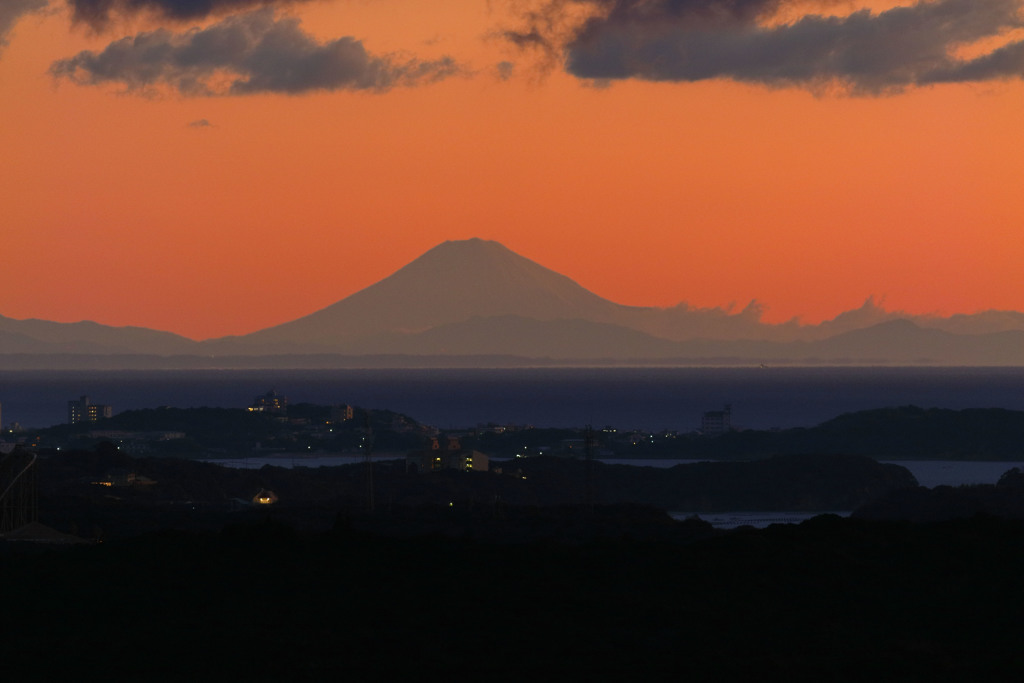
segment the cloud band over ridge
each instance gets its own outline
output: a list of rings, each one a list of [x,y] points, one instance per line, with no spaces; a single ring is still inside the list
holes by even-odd
[[[84,85],[122,84],[128,92],[149,92],[164,86],[189,96],[271,93],[299,94],[319,90],[386,90],[394,86],[413,85],[439,80],[458,73],[461,69],[450,56],[431,61],[371,55],[360,41],[349,36],[321,43],[302,30],[298,18],[276,16],[273,8],[264,8],[224,19],[206,28],[177,33],[160,29],[115,41],[100,52],[86,51],[54,63],[51,69],[52,75]]]

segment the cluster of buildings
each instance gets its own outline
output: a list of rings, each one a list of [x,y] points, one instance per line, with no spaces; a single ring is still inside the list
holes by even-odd
[[[482,452],[462,447],[459,435],[440,435],[436,429],[424,431],[422,425],[391,424],[392,431],[403,433],[417,427],[429,440],[427,448],[410,452],[406,457],[406,469],[423,473],[444,470],[473,471],[489,471],[490,467],[489,457]],[[612,427],[606,427],[593,437],[565,439],[551,445],[530,447],[516,453],[516,457],[549,454],[582,457],[612,457],[621,445],[655,445],[679,437],[675,431],[652,434],[638,431],[620,433]],[[310,439],[320,438],[329,439],[334,427],[354,419],[354,407],[347,404],[331,406],[328,420],[312,423],[308,418],[288,416],[288,398],[272,390],[255,397],[246,410],[271,416],[279,421],[287,423]],[[158,448],[154,443],[185,439],[184,432],[130,432],[111,430],[97,430],[89,433],[89,437],[112,441],[129,454],[144,455]],[[72,425],[97,422],[113,416],[113,406],[94,402],[86,395],[67,402],[67,423]],[[700,434],[715,438],[733,430],[731,404],[725,404],[722,409],[703,412],[700,419]],[[502,434],[531,428],[528,426],[488,423],[477,425],[474,435],[487,433]],[[284,444],[264,450],[280,450],[288,446]],[[396,414],[393,419],[399,421],[408,419]]]
[[[283,415],[287,412],[288,398],[278,395],[273,388],[265,394],[256,397],[253,402],[247,409],[250,412],[257,412],[279,415]]]

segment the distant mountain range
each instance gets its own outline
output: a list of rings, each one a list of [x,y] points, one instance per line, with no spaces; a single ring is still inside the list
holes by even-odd
[[[1024,313],[1009,311],[987,311],[970,315],[916,316],[883,310],[871,297],[861,307],[815,325],[762,323],[762,307],[754,301],[741,311],[695,308],[684,303],[670,308],[624,306],[599,297],[568,278],[512,252],[497,242],[474,239],[441,243],[390,276],[313,314],[253,333],[198,342],[174,334],[135,327],[110,327],[91,322],[68,323],[0,318],[0,367],[279,367],[407,365],[626,364],[871,364],[1024,365]]]

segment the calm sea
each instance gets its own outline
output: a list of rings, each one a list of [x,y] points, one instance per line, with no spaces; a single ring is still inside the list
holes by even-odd
[[[811,426],[849,411],[901,405],[948,408],[991,407],[1024,410],[1024,368],[660,368],[424,369],[293,371],[216,370],[188,371],[0,371],[0,419],[5,426],[15,421],[27,427],[49,426],[65,421],[67,401],[87,394],[93,402],[112,405],[115,413],[128,409],[159,407],[244,407],[272,388],[294,403],[347,404],[393,410],[440,428],[470,427],[479,423],[530,424],[538,427],[608,425],[621,429],[690,431],[698,427],[702,413],[731,403],[734,426],[760,429]]]

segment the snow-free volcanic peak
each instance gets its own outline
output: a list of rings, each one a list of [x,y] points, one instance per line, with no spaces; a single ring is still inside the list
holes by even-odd
[[[479,317],[515,315],[539,320],[570,318],[608,319],[623,307],[593,294],[570,279],[513,252],[496,241],[473,239],[443,242],[386,278],[338,302],[305,317],[245,336],[245,341],[262,344],[295,343],[325,344],[387,332],[409,333]]]

